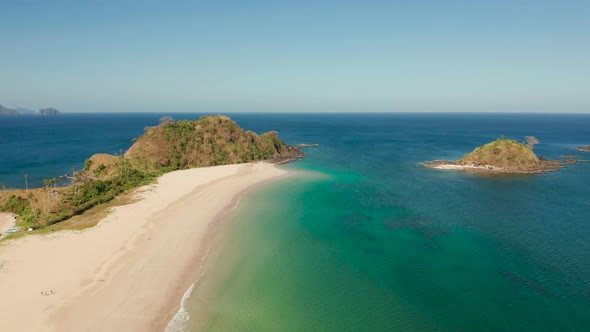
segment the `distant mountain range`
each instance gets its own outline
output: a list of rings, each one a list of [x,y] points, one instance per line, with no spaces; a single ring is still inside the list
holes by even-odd
[[[0,116],[4,116],[4,115],[8,116],[21,115],[58,115],[62,113],[58,110],[53,108],[49,108],[41,109],[38,111],[31,110],[26,108],[17,107],[16,109],[11,109],[3,107],[5,106],[0,105]]]

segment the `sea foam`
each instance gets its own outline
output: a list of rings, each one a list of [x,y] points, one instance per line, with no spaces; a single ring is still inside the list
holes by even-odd
[[[181,301],[179,310],[178,311],[173,318],[168,324],[164,332],[187,332],[189,331],[185,323],[190,320],[190,315],[186,309],[186,304],[191,295],[193,290],[196,283],[193,283],[187,290],[184,294]]]

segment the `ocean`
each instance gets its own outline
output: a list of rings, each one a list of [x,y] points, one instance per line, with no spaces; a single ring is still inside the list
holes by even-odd
[[[277,130],[286,143],[320,143],[319,147],[306,148],[306,159],[280,167],[293,171],[291,176],[259,186],[243,196],[227,220],[220,222],[205,267],[205,274],[196,284],[185,305],[190,318],[185,327],[193,331],[590,331],[590,163],[580,162],[551,173],[535,175],[487,176],[429,169],[418,163],[435,159],[454,159],[500,136],[522,140],[529,134],[541,140],[534,152],[549,159],[565,154],[576,154],[590,160],[590,153],[575,151],[575,146],[590,145],[590,115],[528,114],[426,114],[394,113],[390,114],[230,114],[241,127],[259,132]],[[14,187],[24,187],[23,173],[29,175],[31,184],[72,171],[71,166],[82,167],[84,159],[97,152],[113,153],[127,149],[146,126],[156,125],[161,114],[70,114],[60,117],[0,118],[0,181]],[[172,114],[176,118],[198,118],[202,114]]]

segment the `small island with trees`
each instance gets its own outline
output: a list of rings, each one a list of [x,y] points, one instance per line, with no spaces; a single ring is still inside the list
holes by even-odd
[[[568,164],[576,163],[574,159],[564,160],[551,160],[539,157],[533,152],[534,146],[540,142],[535,136],[525,136],[525,144],[512,139],[505,139],[503,136],[498,139],[475,149],[461,158],[453,161],[445,160],[437,160],[423,163],[423,165],[430,168],[452,170],[459,170],[472,173],[501,174],[529,174],[551,172],[559,169]]]

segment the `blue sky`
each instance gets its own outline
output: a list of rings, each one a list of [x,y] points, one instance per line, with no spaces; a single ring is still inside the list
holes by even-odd
[[[247,111],[431,111],[590,112],[590,1],[442,1],[159,1],[0,1],[0,104],[9,107],[23,106],[33,108],[52,106],[68,112],[203,111],[224,112]]]

